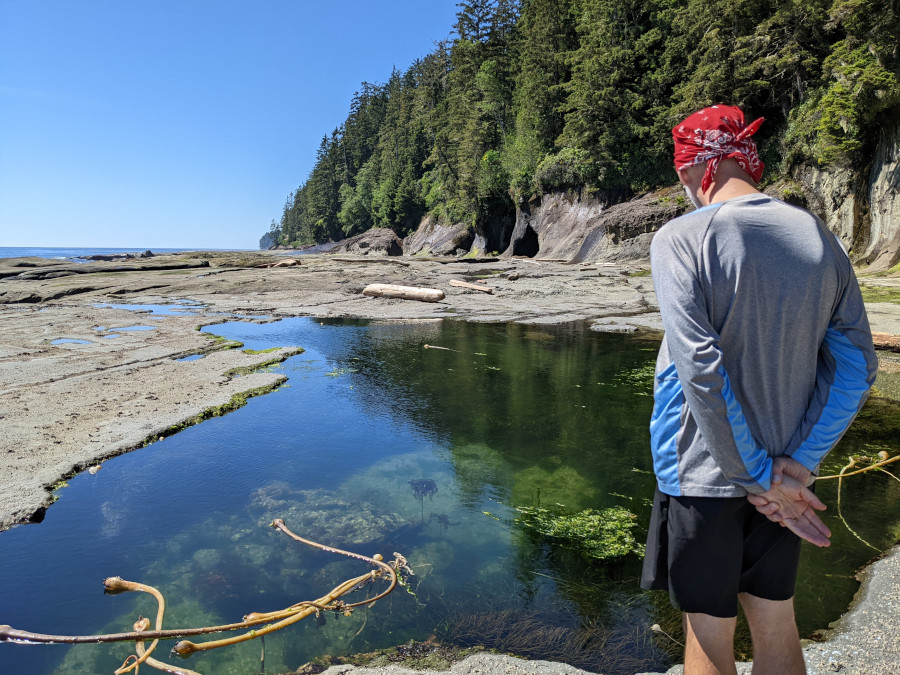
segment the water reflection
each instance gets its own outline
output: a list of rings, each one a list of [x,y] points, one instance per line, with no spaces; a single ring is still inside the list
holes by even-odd
[[[276,516],[302,536],[366,554],[403,552],[416,572],[412,586],[351,617],[327,615],[324,625],[308,620],[266,638],[266,672],[286,672],[319,655],[369,651],[431,636],[567,662],[606,674],[666,669],[672,656],[648,626],[659,622],[671,633],[679,623],[666,598],[637,590],[640,561],[633,555],[603,565],[528,534],[515,525],[515,506],[562,504],[575,510],[624,506],[645,526],[653,487],[647,427],[656,343],[586,331],[581,326],[546,327],[423,322],[403,324],[296,320],[267,324],[222,324],[213,331],[255,349],[294,344],[307,350],[283,364],[288,386],[137,452],[105,462],[102,473],[76,476],[41,523],[0,534],[1,623],[48,632],[113,632],[129,628],[138,614],[153,615],[152,600],[125,596],[102,598],[98,578],[115,575],[159,586],[168,599],[166,627],[207,625],[233,621],[250,611],[269,611],[322,595],[338,583],[366,571],[364,564],[303,547],[267,527]],[[805,550],[797,606],[803,633],[820,628],[843,611],[855,587],[853,571],[874,553],[833,521],[835,545],[829,551]],[[128,654],[127,646],[23,648],[0,644],[0,673],[112,672]],[[843,486],[844,513],[864,539],[881,548],[895,539],[897,485],[868,474]],[[191,658],[186,665],[202,673],[258,673],[260,645],[254,642]],[[896,408],[875,406],[865,412],[874,427],[847,434],[842,453],[859,452],[875,442],[897,449]],[[828,504],[835,504],[834,481],[818,492]]]

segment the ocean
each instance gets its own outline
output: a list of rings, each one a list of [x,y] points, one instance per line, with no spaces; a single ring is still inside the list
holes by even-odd
[[[62,260],[70,260],[74,262],[84,262],[86,256],[99,255],[113,255],[125,253],[142,253],[147,250],[151,250],[155,254],[177,253],[189,250],[201,250],[186,248],[116,248],[68,247],[0,247],[0,258],[29,257],[38,257]],[[218,250],[216,249],[202,249],[206,250]]]

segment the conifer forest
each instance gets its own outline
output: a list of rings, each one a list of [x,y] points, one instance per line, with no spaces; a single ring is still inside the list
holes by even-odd
[[[374,227],[391,228],[401,237],[415,230],[426,214],[441,223],[464,223],[473,228],[491,220],[514,217],[516,205],[553,191],[585,190],[612,203],[676,182],[671,163],[671,127],[699,107],[720,103],[741,106],[748,121],[762,116],[766,120],[756,137],[770,180],[801,164],[852,166],[870,153],[884,124],[900,115],[898,76],[899,9],[893,0],[469,0],[459,3],[455,24],[429,54],[404,69],[378,75],[382,82],[363,82],[350,103],[346,119],[322,137],[312,171],[285,202],[280,218],[274,219],[260,244],[298,246],[343,239]]]

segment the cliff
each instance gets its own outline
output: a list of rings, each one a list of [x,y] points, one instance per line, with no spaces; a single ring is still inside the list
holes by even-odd
[[[517,206],[514,222],[495,222],[471,232],[463,225],[442,225],[427,216],[417,231],[404,239],[404,253],[462,254],[480,255],[496,249],[502,257],[521,256],[591,263],[602,262],[647,261],[652,234],[669,220],[687,211],[690,207],[680,186],[673,186],[616,204],[583,191],[552,192]],[[844,243],[855,262],[874,271],[887,270],[900,263],[900,120],[883,129],[868,167],[821,167],[805,164],[794,167],[788,176],[770,184],[764,189],[768,194],[808,209],[820,217]]]

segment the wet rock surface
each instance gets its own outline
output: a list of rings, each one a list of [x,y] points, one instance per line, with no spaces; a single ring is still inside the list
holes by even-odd
[[[342,497],[332,492],[320,489],[310,490],[294,490],[287,483],[278,482],[259,489],[251,498],[250,511],[262,528],[271,524],[276,517],[284,520],[294,531],[308,533],[312,537],[338,547],[355,547],[382,539],[407,524],[406,519],[395,513],[386,513],[364,501]]]

